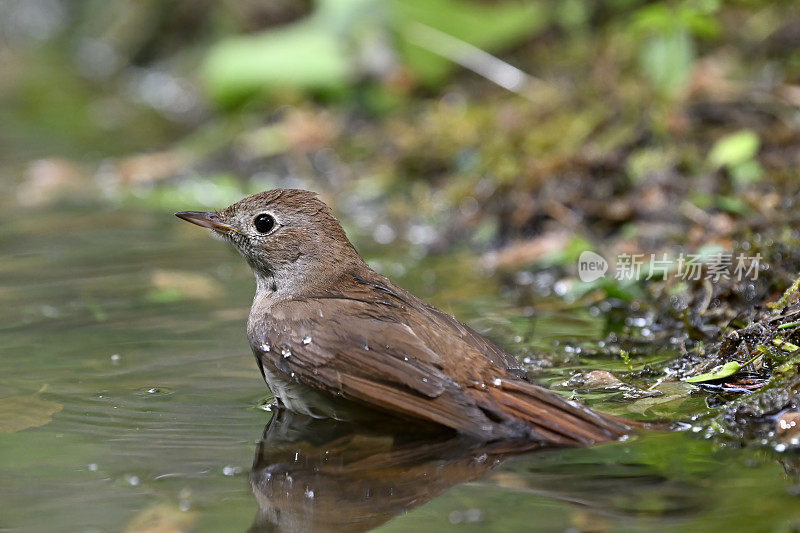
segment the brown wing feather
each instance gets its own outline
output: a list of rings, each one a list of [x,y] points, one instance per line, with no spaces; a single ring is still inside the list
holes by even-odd
[[[517,361],[509,354],[452,317],[426,304],[375,273],[371,277],[355,276],[342,281],[345,290],[320,296],[274,303],[264,318],[253,321],[260,329],[250,332],[255,345],[265,342],[274,347],[269,355],[273,366],[286,376],[310,387],[404,416],[431,421],[485,439],[510,438],[531,438],[558,444],[586,444],[618,438],[630,429],[624,422],[566,400],[550,391],[521,379]]]
[[[522,424],[502,426],[494,423],[461,386],[442,369],[443,362],[439,355],[428,348],[407,324],[387,321],[374,315],[375,310],[367,303],[344,300],[326,299],[325,312],[328,316],[319,317],[319,307],[314,300],[283,302],[272,307],[265,318],[261,341],[271,345],[271,360],[277,370],[305,385],[408,417],[432,421],[481,438],[527,437],[527,430]],[[374,339],[380,339],[380,344],[375,344]]]

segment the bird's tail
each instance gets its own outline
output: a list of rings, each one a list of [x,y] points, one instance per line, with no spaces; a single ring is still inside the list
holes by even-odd
[[[617,440],[643,424],[598,412],[562,397],[537,385],[518,379],[509,378],[500,380],[482,390],[477,400],[480,407],[487,415],[504,425],[526,425],[533,439],[557,445],[576,446],[588,445],[600,442]]]

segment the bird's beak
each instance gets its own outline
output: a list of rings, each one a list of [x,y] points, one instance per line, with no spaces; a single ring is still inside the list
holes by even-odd
[[[211,229],[221,233],[229,233],[231,232],[240,233],[239,230],[232,226],[223,222],[218,214],[213,212],[198,212],[187,211],[175,213],[175,216],[199,226]]]

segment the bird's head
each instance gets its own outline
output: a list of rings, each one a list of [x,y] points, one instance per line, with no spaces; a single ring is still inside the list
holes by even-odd
[[[194,212],[190,211],[175,213],[178,217],[203,227],[209,228],[232,243],[252,267],[261,288],[263,283],[265,290],[291,292],[306,284],[330,279],[343,269],[361,260],[328,206],[312,192],[292,189],[275,189],[247,197],[218,212]]]

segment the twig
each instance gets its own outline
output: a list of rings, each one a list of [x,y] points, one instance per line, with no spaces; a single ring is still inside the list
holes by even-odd
[[[523,89],[528,86],[541,81],[508,63],[469,43],[422,23],[414,22],[408,27],[407,38],[413,43],[476,73],[490,81],[514,93],[524,96]]]

